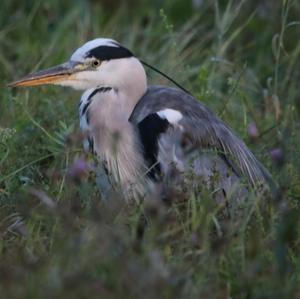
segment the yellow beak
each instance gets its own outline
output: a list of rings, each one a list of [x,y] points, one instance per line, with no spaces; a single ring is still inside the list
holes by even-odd
[[[35,72],[28,75],[24,77],[19,80],[12,82],[7,85],[10,87],[24,87],[41,85],[46,84],[59,84],[59,82],[70,80],[74,73],[80,70],[80,68],[76,68],[77,63],[68,62],[63,64],[52,67],[48,69]]]

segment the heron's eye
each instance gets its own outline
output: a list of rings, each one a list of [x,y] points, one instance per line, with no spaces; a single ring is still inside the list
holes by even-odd
[[[96,68],[96,67],[100,66],[101,62],[100,60],[96,59],[92,61],[92,66]]]

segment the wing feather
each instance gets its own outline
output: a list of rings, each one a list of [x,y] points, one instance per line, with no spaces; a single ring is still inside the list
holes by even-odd
[[[179,111],[183,116],[179,123],[185,133],[195,146],[201,149],[213,149],[223,154],[233,167],[242,176],[247,177],[252,184],[257,187],[263,185],[269,184],[272,180],[269,173],[256,158],[243,141],[219,118],[204,105],[188,94],[175,88],[159,86],[154,86],[149,88],[145,95],[144,95],[136,106],[129,120],[136,124],[140,123],[143,119],[149,115],[168,108]]]

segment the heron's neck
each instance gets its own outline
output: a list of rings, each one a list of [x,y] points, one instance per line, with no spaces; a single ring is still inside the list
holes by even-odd
[[[136,57],[125,59],[121,59],[113,60],[105,64],[103,73],[98,74],[98,79],[99,85],[94,88],[86,90],[81,99],[80,108],[80,115],[82,119],[81,123],[81,127],[85,128],[85,119],[89,120],[88,128],[100,123],[108,131],[116,131],[125,130],[127,126],[121,126],[121,123],[126,124],[134,108],[140,99],[145,93],[147,89],[147,82],[145,70],[140,62]]]
[[[134,108],[147,89],[146,77],[145,72],[140,62],[136,58],[124,60],[121,68],[119,67],[117,73],[106,82],[104,86],[86,91],[83,96],[80,106],[81,116],[81,127],[87,130],[89,139],[92,140],[93,149],[101,161],[105,161],[109,171],[112,173],[116,180],[119,180],[125,186],[140,184],[146,170],[140,148],[139,140],[134,126],[129,122],[129,118]],[[85,105],[89,105],[84,114],[83,112]]]
[[[87,145],[90,141],[93,145],[93,150],[100,160],[105,162],[109,171],[117,181],[118,181],[127,189],[133,186],[142,192],[143,188],[143,175],[146,171],[137,133],[135,128],[128,120],[136,104],[145,91],[142,89],[135,89],[127,88],[125,92],[121,89],[107,88],[100,92],[94,94],[84,116],[81,112],[81,125],[82,129],[87,131],[88,138]],[[84,107],[84,102],[82,102],[80,110],[83,111]],[[96,92],[96,90],[91,90],[85,94]],[[88,100],[88,96],[82,96],[84,97]],[[86,124],[86,128],[82,124]]]
[[[117,94],[117,102],[113,104],[124,106],[124,117],[128,120],[129,117],[135,106],[143,95],[144,95],[147,89],[147,80],[145,71],[143,66],[137,58],[133,57],[129,59],[122,59],[118,62],[114,61],[119,65],[114,74],[114,78],[111,81],[111,86]]]

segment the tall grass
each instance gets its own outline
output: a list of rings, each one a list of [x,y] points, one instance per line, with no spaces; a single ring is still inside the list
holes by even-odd
[[[298,298],[300,293],[300,238],[299,234],[300,166],[299,100],[300,58],[299,24],[300,4],[296,1],[179,1],[85,1],[12,1],[1,3],[0,20],[0,99],[0,298],[244,298]],[[281,201],[267,202],[262,208],[261,202],[255,199],[239,208],[239,213],[220,218],[218,206],[206,190],[193,190],[171,196],[169,205],[155,200],[140,204],[127,205],[118,194],[112,194],[109,200],[102,202],[93,175],[76,171],[76,162],[84,156],[78,127],[77,106],[80,96],[77,92],[57,87],[43,87],[35,89],[9,90],[4,84],[29,72],[65,61],[77,47],[86,41],[99,36],[113,37],[128,47],[138,56],[171,75],[220,116],[243,138],[256,155],[271,172],[282,191]],[[170,84],[162,78],[147,69],[150,84]],[[248,135],[249,126],[255,124],[259,136]]]

